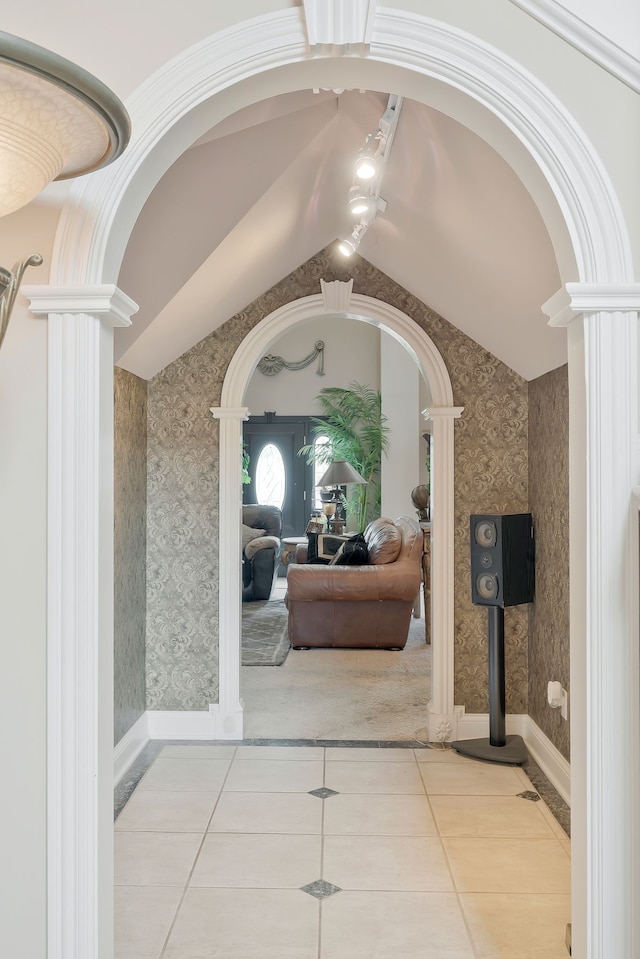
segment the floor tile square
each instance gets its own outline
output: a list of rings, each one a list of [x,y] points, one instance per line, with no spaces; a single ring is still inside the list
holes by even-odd
[[[237,751],[237,759],[276,760],[294,761],[299,760],[309,760],[322,761],[324,757],[324,747],[310,746],[264,746],[240,745]]]
[[[415,763],[414,753],[412,749],[388,747],[326,747],[325,760],[357,762],[363,761],[372,762],[406,762]]]
[[[114,878],[116,885],[134,885],[163,886],[174,885],[184,887],[188,878],[203,837],[198,834],[187,834],[140,832],[119,832],[114,835]]]
[[[478,959],[567,959],[568,955],[565,943],[566,924],[571,921],[571,905],[569,895],[525,895],[515,893],[498,895],[484,894],[464,894],[459,897],[467,922]]]
[[[203,743],[201,744],[183,744],[165,745],[160,752],[160,757],[165,758],[194,759],[232,759],[235,754],[238,747],[234,745],[209,744]]]
[[[553,838],[554,834],[549,823],[539,808],[540,804],[511,796],[439,796],[435,795],[431,797],[431,805],[440,835],[449,837],[514,838]]]
[[[209,828],[209,832],[259,833],[319,834],[321,830],[323,805],[317,798],[306,793],[274,793],[235,792],[224,791],[217,805]]]
[[[282,760],[273,760],[235,759],[224,788],[228,791],[291,792],[305,792],[323,785],[324,775],[324,762],[307,760],[294,761]]]
[[[379,795],[339,794],[325,803],[324,818],[324,831],[326,835],[414,836],[435,836],[437,833],[429,802],[425,796],[401,795]]]
[[[469,759],[456,752],[456,751],[445,745],[444,747],[436,746],[431,748],[415,749],[413,751],[416,760],[421,763],[468,763]]]
[[[159,757],[146,773],[139,784],[138,789],[202,791],[207,792],[220,789],[224,782],[232,759],[211,759],[164,757]]]
[[[523,790],[523,784],[516,771],[508,766],[470,761],[463,763],[427,763],[419,762],[418,764],[428,795],[516,795]]]
[[[276,890],[191,888],[187,891],[162,959],[265,959],[318,959],[319,901],[298,890]]]
[[[364,890],[448,892],[453,890],[453,884],[441,842],[438,838],[416,837],[326,836],[324,840],[323,878],[345,889]]]
[[[114,933],[114,959],[159,959],[182,895],[182,888],[173,886],[158,887],[138,886],[116,886],[114,893],[115,920]]]
[[[570,894],[570,863],[559,841],[555,839],[472,839],[444,838],[443,842],[448,856],[457,889],[462,892],[509,893],[515,890],[522,893]]]
[[[325,901],[322,907],[320,959],[475,959],[456,896],[452,894],[377,892],[353,892],[345,891]]]
[[[197,886],[272,888],[292,888],[297,889],[321,876],[321,836],[308,836],[210,833],[206,837],[194,869],[190,885]]]
[[[158,790],[137,790],[128,802],[115,823],[116,831],[202,832],[206,830],[215,806],[219,793]]]
[[[416,764],[404,762],[363,761],[359,762],[339,761],[326,761],[325,784],[340,793],[403,794],[424,795],[424,787]]]

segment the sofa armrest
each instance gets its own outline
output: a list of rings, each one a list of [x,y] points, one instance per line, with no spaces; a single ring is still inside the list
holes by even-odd
[[[261,550],[269,548],[272,549],[279,549],[280,545],[280,541],[277,537],[271,536],[262,536],[250,541],[244,549],[245,557],[250,560]]]
[[[290,565],[287,570],[287,602],[342,601],[357,601],[405,600],[413,603],[421,582],[420,566],[412,562],[401,561],[385,565],[342,566]]]

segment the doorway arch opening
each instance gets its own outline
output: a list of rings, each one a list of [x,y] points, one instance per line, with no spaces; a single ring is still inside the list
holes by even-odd
[[[444,360],[432,340],[410,317],[383,301],[350,292],[350,284],[340,284],[349,288],[340,311],[330,310],[323,294],[309,296],[285,305],[262,320],[245,338],[229,364],[222,388],[220,406],[212,409],[212,414],[220,423],[220,501],[226,503],[220,517],[219,557],[239,556],[240,546],[242,424],[249,412],[243,403],[249,381],[259,361],[273,341],[297,324],[321,316],[330,316],[367,323],[376,326],[400,342],[413,358],[422,376],[430,386],[432,401],[428,414],[433,423],[432,530],[432,688],[428,719],[431,738],[446,741],[455,731],[453,655],[454,651],[454,502],[453,479],[454,424],[463,409],[454,406],[452,385]],[[222,561],[219,567],[220,612],[219,625],[219,725],[229,736],[240,737],[242,730],[242,705],[240,697],[241,591],[238,565]],[[417,726],[424,725],[425,717],[418,718]]]

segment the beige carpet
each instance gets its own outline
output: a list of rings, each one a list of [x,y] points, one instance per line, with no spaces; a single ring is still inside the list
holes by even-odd
[[[241,668],[241,695],[244,702],[245,738],[411,741],[427,722],[427,704],[430,698],[431,649],[425,645],[424,619],[412,619],[407,647],[401,651],[373,650],[331,650],[325,649],[291,650],[284,664],[278,668],[255,666]]]

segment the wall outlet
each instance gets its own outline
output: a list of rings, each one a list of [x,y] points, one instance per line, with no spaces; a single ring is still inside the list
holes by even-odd
[[[561,711],[561,715],[564,720],[568,720],[568,692],[563,688],[561,692],[561,705],[560,709]]]

